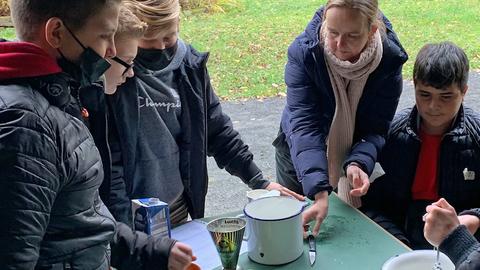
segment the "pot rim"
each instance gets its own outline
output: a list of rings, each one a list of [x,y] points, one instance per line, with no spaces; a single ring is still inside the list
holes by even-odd
[[[245,216],[254,220],[263,221],[281,221],[293,218],[299,215],[303,212],[304,208],[300,201],[299,201],[294,198],[283,196],[277,196],[273,197],[270,197],[260,198],[247,204],[243,209],[243,212]],[[290,216],[277,219],[267,219],[257,218],[247,214],[246,209],[247,205],[254,202],[262,200],[270,199],[273,198],[280,198],[289,199],[298,202],[300,206],[300,208],[298,212]]]

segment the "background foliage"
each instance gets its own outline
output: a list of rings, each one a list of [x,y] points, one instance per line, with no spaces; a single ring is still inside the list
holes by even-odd
[[[301,33],[316,10],[326,0],[180,0],[184,8],[180,29],[181,38],[192,44],[200,51],[207,51],[211,52],[208,65],[213,85],[221,97],[225,99],[260,98],[277,95],[285,95],[285,87],[283,77],[287,48],[297,35]],[[418,51],[425,43],[449,40],[464,48],[470,60],[471,69],[480,70],[480,21],[477,17],[480,13],[480,0],[380,0],[380,6],[385,15],[390,19],[398,36],[409,56],[409,60],[403,68],[404,79],[410,79],[414,60]],[[10,28],[0,30],[0,37],[10,39],[14,38],[14,31]],[[0,5],[7,1],[0,0]]]
[[[7,16],[9,15],[9,11],[8,0],[0,0],[0,16]]]
[[[287,48],[297,35],[301,33],[317,9],[327,1],[323,0],[238,0],[237,6],[224,13],[207,14],[203,13],[194,14],[184,13],[181,25],[181,37],[194,45],[197,49],[211,53],[208,65],[211,77],[218,94],[225,99],[254,98],[276,95],[285,95],[285,88],[283,77]],[[409,55],[409,59],[403,69],[404,79],[410,79],[416,54],[425,43],[449,40],[464,48],[470,60],[471,69],[480,69],[480,21],[477,17],[480,13],[480,0],[380,0],[380,8],[390,20],[401,42]]]
[[[180,3],[184,12],[191,13],[199,12],[212,13],[225,12],[230,9],[238,6],[238,0],[180,0]]]

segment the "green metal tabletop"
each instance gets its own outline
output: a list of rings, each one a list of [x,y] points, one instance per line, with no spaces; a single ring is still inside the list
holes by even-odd
[[[238,265],[244,270],[251,269],[313,269],[336,270],[380,270],[384,262],[391,257],[401,253],[410,251],[410,249],[371,220],[359,211],[345,203],[333,193],[329,198],[329,212],[327,218],[322,224],[320,233],[316,238],[317,252],[315,264],[310,266],[308,255],[308,243],[304,243],[305,248],[303,254],[296,260],[290,263],[283,265],[271,266],[261,265],[250,260],[247,253],[240,255],[239,261]]]

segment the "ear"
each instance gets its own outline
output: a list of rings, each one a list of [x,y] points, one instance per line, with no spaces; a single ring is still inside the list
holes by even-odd
[[[468,85],[465,85],[462,90],[462,95],[465,96],[465,93],[466,95],[468,89]]]
[[[46,41],[51,47],[56,49],[61,47],[65,40],[66,39],[65,28],[61,19],[57,17],[52,17],[46,22],[45,27],[45,39]]]
[[[176,27],[177,35],[178,38],[180,31],[180,17],[177,17],[175,22],[174,23]]]
[[[373,37],[373,36],[378,29],[378,26],[376,24],[372,24],[370,30],[369,34],[369,38]]]

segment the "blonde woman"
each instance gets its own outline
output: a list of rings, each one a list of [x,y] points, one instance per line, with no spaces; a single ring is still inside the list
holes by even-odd
[[[298,36],[289,47],[285,76],[287,91],[287,103],[282,116],[279,135],[274,142],[276,150],[277,178],[280,184],[298,193],[304,194],[314,201],[313,205],[305,211],[303,217],[305,225],[314,219],[313,235],[318,234],[322,221],[326,218],[328,210],[328,194],[337,187],[340,197],[355,206],[359,205],[359,196],[366,194],[369,186],[369,176],[372,172],[377,156],[385,141],[385,136],[395,112],[402,87],[401,65],[407,60],[407,55],[392,29],[392,24],[379,12],[377,0],[330,0],[317,11],[303,33]]]

